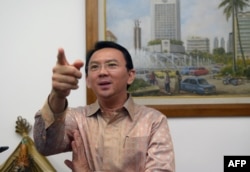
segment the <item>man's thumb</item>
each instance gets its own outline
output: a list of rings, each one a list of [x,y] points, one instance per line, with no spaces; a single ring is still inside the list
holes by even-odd
[[[72,170],[73,170],[73,166],[72,161],[68,160],[65,160],[64,162],[66,166]]]
[[[73,64],[73,66],[77,68],[79,71],[81,67],[83,67],[84,64],[83,61],[79,60],[76,60]]]

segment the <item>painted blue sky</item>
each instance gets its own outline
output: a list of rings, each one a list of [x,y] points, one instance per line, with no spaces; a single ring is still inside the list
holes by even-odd
[[[210,39],[210,45],[213,49],[213,41],[215,37],[219,38],[224,37],[225,41],[229,40],[228,39],[228,33],[231,32],[231,20],[227,21],[223,13],[223,9],[218,9],[218,6],[221,0],[211,0],[207,1],[201,0],[180,0],[181,6],[181,36],[184,44],[188,36],[195,36],[206,37]],[[134,22],[137,18],[141,21],[140,25],[142,29],[142,41],[145,46],[150,39],[150,0],[128,0],[124,1],[120,0],[107,0],[107,26],[118,38],[118,42],[129,48],[129,49],[133,47],[133,32]]]

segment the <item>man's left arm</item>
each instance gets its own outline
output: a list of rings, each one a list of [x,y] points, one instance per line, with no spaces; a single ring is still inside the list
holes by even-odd
[[[154,125],[152,129],[151,136],[149,144],[149,148],[147,152],[148,153],[147,158],[145,169],[145,172],[154,171],[159,171],[174,172],[175,170],[175,160],[173,144],[168,124],[167,118],[164,116],[154,123]]]

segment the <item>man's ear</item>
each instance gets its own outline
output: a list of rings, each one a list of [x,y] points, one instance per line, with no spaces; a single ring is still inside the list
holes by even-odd
[[[136,76],[135,71],[136,70],[132,69],[129,71],[129,78],[127,82],[128,85],[132,84],[135,78],[135,74]]]
[[[90,90],[91,86],[87,75],[85,78],[87,88],[89,88]]]

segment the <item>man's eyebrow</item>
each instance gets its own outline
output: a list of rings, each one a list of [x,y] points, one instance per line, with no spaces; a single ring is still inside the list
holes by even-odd
[[[116,59],[111,59],[109,60],[105,61],[107,62],[118,62],[118,60]]]
[[[118,62],[118,60],[114,58],[115,59],[109,59],[104,62],[105,63],[114,62]],[[98,61],[90,61],[89,63],[91,64],[92,63],[101,63]]]

